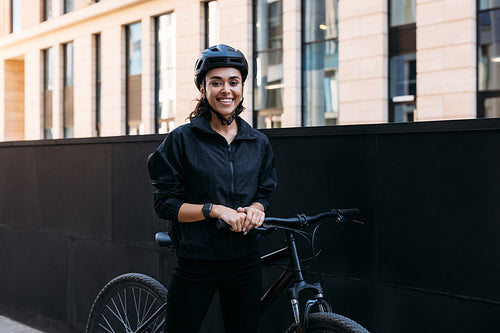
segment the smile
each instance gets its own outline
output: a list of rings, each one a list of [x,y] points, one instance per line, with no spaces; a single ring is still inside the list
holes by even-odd
[[[231,104],[233,101],[233,99],[218,99],[219,102],[223,104]]]

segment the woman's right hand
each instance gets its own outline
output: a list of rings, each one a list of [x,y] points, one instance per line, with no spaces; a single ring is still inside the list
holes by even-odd
[[[238,211],[225,206],[219,205],[213,205],[212,212],[215,217],[222,220],[231,226],[230,230],[236,232],[240,232],[244,231],[243,227],[246,217],[246,213],[242,212],[238,212]]]

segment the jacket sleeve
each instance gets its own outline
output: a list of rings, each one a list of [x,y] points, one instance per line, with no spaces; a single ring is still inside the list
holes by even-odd
[[[182,161],[183,151],[181,138],[170,133],[156,151],[151,154],[148,159],[148,168],[154,191],[154,209],[160,218],[173,221],[177,221],[178,214],[180,207],[184,202],[183,201],[185,191],[184,180],[184,173]]]
[[[277,179],[275,167],[274,154],[271,146],[266,136],[265,140],[263,156],[262,162],[259,173],[259,182],[256,193],[253,199],[253,202],[258,202],[262,204],[264,208],[265,212],[267,212],[270,206],[269,202],[269,198],[271,194],[275,189],[277,185]]]

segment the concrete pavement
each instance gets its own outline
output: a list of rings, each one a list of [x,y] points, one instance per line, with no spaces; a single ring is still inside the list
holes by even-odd
[[[0,333],[43,333],[45,332],[30,327],[28,326],[12,320],[9,318],[4,316],[0,316]]]

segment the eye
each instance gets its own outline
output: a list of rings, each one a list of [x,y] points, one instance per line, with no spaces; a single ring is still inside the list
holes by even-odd
[[[233,82],[232,80],[230,84],[233,86],[237,86],[239,83],[239,81],[235,80],[233,80]]]
[[[222,84],[218,81],[212,81],[211,84],[212,86],[217,87],[221,85]]]

